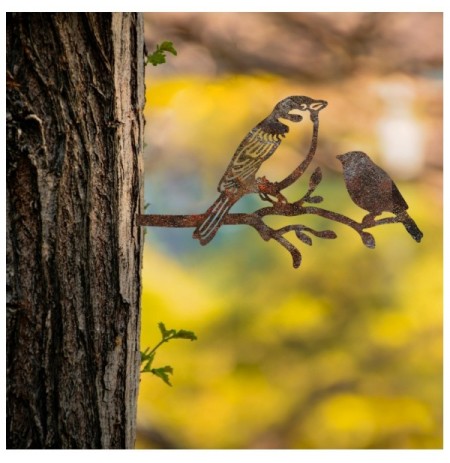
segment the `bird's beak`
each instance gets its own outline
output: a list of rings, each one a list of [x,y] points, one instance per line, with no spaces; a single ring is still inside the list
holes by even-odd
[[[328,102],[323,100],[317,100],[310,104],[309,107],[310,109],[316,112],[318,112],[323,109],[328,105]]]

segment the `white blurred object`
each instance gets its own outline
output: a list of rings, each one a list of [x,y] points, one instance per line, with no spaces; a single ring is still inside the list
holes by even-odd
[[[407,180],[417,177],[423,168],[425,155],[424,149],[425,135],[423,127],[413,114],[413,104],[415,97],[415,92],[411,85],[404,83],[383,83],[377,87],[377,92],[385,103],[385,113],[379,120],[377,125],[382,163],[386,170],[396,178]]]

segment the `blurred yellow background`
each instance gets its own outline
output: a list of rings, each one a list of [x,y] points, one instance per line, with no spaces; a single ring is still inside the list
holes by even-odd
[[[192,330],[198,335],[198,341],[174,340],[157,351],[154,366],[173,365],[172,389],[150,373],[141,376],[138,415],[138,448],[275,448],[298,449],[363,448],[442,448],[442,431],[442,14],[408,13],[162,14],[146,14],[146,40],[149,51],[164,40],[173,40],[178,56],[168,56],[167,63],[157,67],[147,66],[146,146],[145,159],[147,213],[174,214],[203,213],[216,198],[218,183],[236,147],[251,128],[268,115],[279,100],[292,94],[327,100],[329,105],[320,115],[319,147],[312,165],[298,184],[286,191],[289,199],[296,200],[306,191],[309,175],[320,164],[324,177],[316,192],[325,198],[321,206],[360,221],[366,213],[351,202],[335,155],[351,150],[363,150],[391,174],[410,207],[409,212],[425,235],[420,245],[414,242],[400,223],[370,229],[376,240],[376,250],[368,250],[354,231],[338,223],[307,216],[277,220],[270,223],[299,223],[336,231],[337,240],[314,238],[311,248],[290,237],[304,256],[300,269],[293,270],[290,255],[275,241],[264,242],[251,227],[224,226],[208,246],[202,247],[192,239],[192,229],[147,228],[143,275],[141,350],[158,343],[160,320],[169,328]],[[306,120],[293,125],[283,144],[260,172],[273,181],[282,179],[300,163],[308,149],[312,124]],[[234,207],[233,211],[253,211],[265,204],[250,195]]]

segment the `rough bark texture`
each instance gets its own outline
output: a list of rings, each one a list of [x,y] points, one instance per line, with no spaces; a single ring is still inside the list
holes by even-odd
[[[144,64],[143,22],[140,14],[118,14],[12,14],[7,16],[7,447],[12,448],[129,448],[134,446],[136,406],[140,360],[139,351],[142,234],[135,221],[142,202],[141,153],[143,146]]]

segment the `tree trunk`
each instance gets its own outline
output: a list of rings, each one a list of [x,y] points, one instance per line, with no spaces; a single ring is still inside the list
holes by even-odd
[[[141,274],[143,236],[135,221],[142,203],[142,171],[144,80],[144,34],[141,14],[12,14],[7,17],[7,448],[134,448],[136,409],[140,361],[139,350]]]

